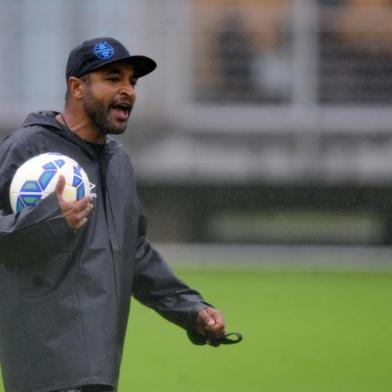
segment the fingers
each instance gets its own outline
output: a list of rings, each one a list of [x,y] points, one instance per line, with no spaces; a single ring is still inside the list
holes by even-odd
[[[82,218],[81,220],[77,221],[76,222],[73,227],[74,230],[77,230],[87,223],[88,220],[87,217]]]
[[[199,312],[199,318],[203,326],[206,327],[210,326],[211,327],[215,324],[215,320],[210,315],[208,311],[207,310],[208,308],[204,309]]]
[[[223,316],[217,309],[211,307],[207,307],[198,313],[197,324],[197,329],[199,333],[205,334],[205,330],[212,333],[219,338],[225,334],[225,324]]]
[[[93,207],[91,197],[89,196],[85,196],[85,197],[77,201],[76,201],[69,203],[68,204],[69,208],[73,210],[76,213],[80,212],[81,214],[82,212],[87,210],[91,211],[92,207]]]
[[[89,216],[93,208],[92,200],[90,196],[87,196],[82,199],[78,201],[70,203],[64,201],[60,202],[60,206],[63,214],[68,224],[73,230],[77,230],[87,223]]]
[[[60,175],[57,183],[56,186],[55,190],[57,197],[60,200],[58,201],[63,200],[62,196],[65,186],[65,177],[62,175]]]

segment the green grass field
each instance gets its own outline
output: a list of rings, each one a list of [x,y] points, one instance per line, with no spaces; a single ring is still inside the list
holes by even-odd
[[[260,391],[277,392],[331,392],[342,391],[347,392],[392,391],[392,273],[319,272],[283,271],[270,272],[258,270],[248,271],[230,271],[178,269],[178,275],[203,293],[206,299],[224,311],[229,331],[241,331],[245,340],[238,345],[220,347],[194,346],[188,342],[184,332],[161,318],[152,311],[134,302],[127,337],[120,382],[120,392],[218,392]]]

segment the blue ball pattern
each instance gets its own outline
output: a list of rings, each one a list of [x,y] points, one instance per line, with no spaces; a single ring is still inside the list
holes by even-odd
[[[43,171],[38,180],[29,180],[24,183],[21,188],[17,199],[16,212],[20,212],[25,206],[34,206],[42,199],[43,193],[57,172],[66,162],[62,159],[57,159],[50,161],[42,166]],[[85,188],[81,174],[80,167],[73,165],[73,179],[72,186],[76,188],[76,199],[79,200],[85,196]]]

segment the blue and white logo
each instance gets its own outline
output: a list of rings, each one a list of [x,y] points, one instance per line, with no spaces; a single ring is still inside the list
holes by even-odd
[[[113,47],[105,41],[104,42],[100,42],[96,44],[94,48],[94,52],[97,57],[101,59],[108,59],[112,57],[114,53],[115,52]]]

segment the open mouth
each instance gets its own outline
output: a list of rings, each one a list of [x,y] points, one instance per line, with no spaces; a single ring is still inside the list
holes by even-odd
[[[131,110],[132,106],[130,104],[126,103],[119,103],[111,106],[111,110],[112,110],[116,118],[120,121],[126,121],[129,117]]]

